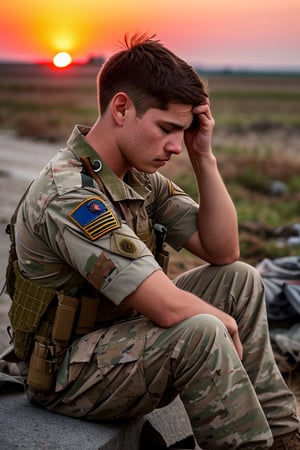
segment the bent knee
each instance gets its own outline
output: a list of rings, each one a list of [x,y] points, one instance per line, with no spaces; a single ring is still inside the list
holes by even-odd
[[[261,278],[256,268],[245,262],[239,261],[238,261],[226,266],[230,271],[230,269],[241,274],[245,274],[245,276],[256,278],[260,280]]]
[[[234,280],[237,285],[241,287],[246,286],[252,290],[258,291],[263,289],[263,281],[259,273],[256,268],[244,262],[238,261],[223,267],[226,274],[226,278],[229,280]]]
[[[180,327],[178,339],[176,347],[176,357],[180,356],[186,360],[188,354],[188,359],[194,359],[206,361],[209,355],[225,354],[227,359],[228,358],[237,362],[239,359],[229,334],[223,322],[213,315],[207,314],[199,314],[187,319],[176,326]]]
[[[222,321],[216,317],[210,314],[198,314],[196,315],[184,320],[182,323],[184,327],[202,333],[205,331],[205,333],[214,334],[216,333],[216,331],[221,329],[226,331],[226,328]]]

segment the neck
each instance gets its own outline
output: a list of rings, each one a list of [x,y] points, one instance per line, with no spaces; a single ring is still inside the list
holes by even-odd
[[[121,180],[125,175],[130,168],[125,162],[122,156],[117,143],[114,137],[113,130],[105,125],[99,118],[86,136],[86,140],[93,148],[96,152],[101,158]]]

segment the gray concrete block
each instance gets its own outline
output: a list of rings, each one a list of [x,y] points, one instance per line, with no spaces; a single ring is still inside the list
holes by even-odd
[[[140,434],[145,418],[115,423],[101,423],[89,422],[52,413],[29,403],[24,393],[0,394],[0,449],[11,450],[21,449],[28,450],[122,450],[138,450]]]

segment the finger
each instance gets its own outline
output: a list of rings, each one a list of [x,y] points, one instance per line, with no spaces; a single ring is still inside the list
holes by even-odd
[[[236,332],[232,338],[233,342],[239,357],[242,361],[243,355],[243,347],[239,337],[239,334],[237,333]]]
[[[201,115],[205,115],[207,118],[212,119],[212,115],[209,103],[204,105],[200,105],[196,107],[193,109],[193,113],[199,116],[200,119],[201,117]]]
[[[201,114],[206,113],[209,108],[209,106],[206,102],[206,104],[198,105],[193,108],[192,112],[195,114]]]

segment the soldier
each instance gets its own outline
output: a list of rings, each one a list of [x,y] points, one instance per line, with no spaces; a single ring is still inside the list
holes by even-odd
[[[112,420],[140,416],[166,404],[179,395],[188,414],[196,440],[203,449],[300,448],[294,397],[285,384],[275,362],[270,345],[262,282],[256,270],[239,261],[238,227],[235,208],[220,176],[211,143],[214,124],[209,99],[204,83],[189,65],[162,45],[154,36],[136,35],[125,39],[124,47],[105,62],[98,75],[98,94],[99,116],[92,128],[77,125],[65,147],[47,165],[29,188],[12,223],[12,242],[11,263],[8,270],[8,290],[13,299],[9,314],[14,334],[14,350],[19,359],[28,398],[54,412],[90,420]],[[182,151],[184,140],[198,185],[200,201],[196,203],[173,182],[159,173],[159,169]],[[201,258],[206,263],[171,280],[165,272],[168,258],[164,242],[177,250],[185,248]]]

